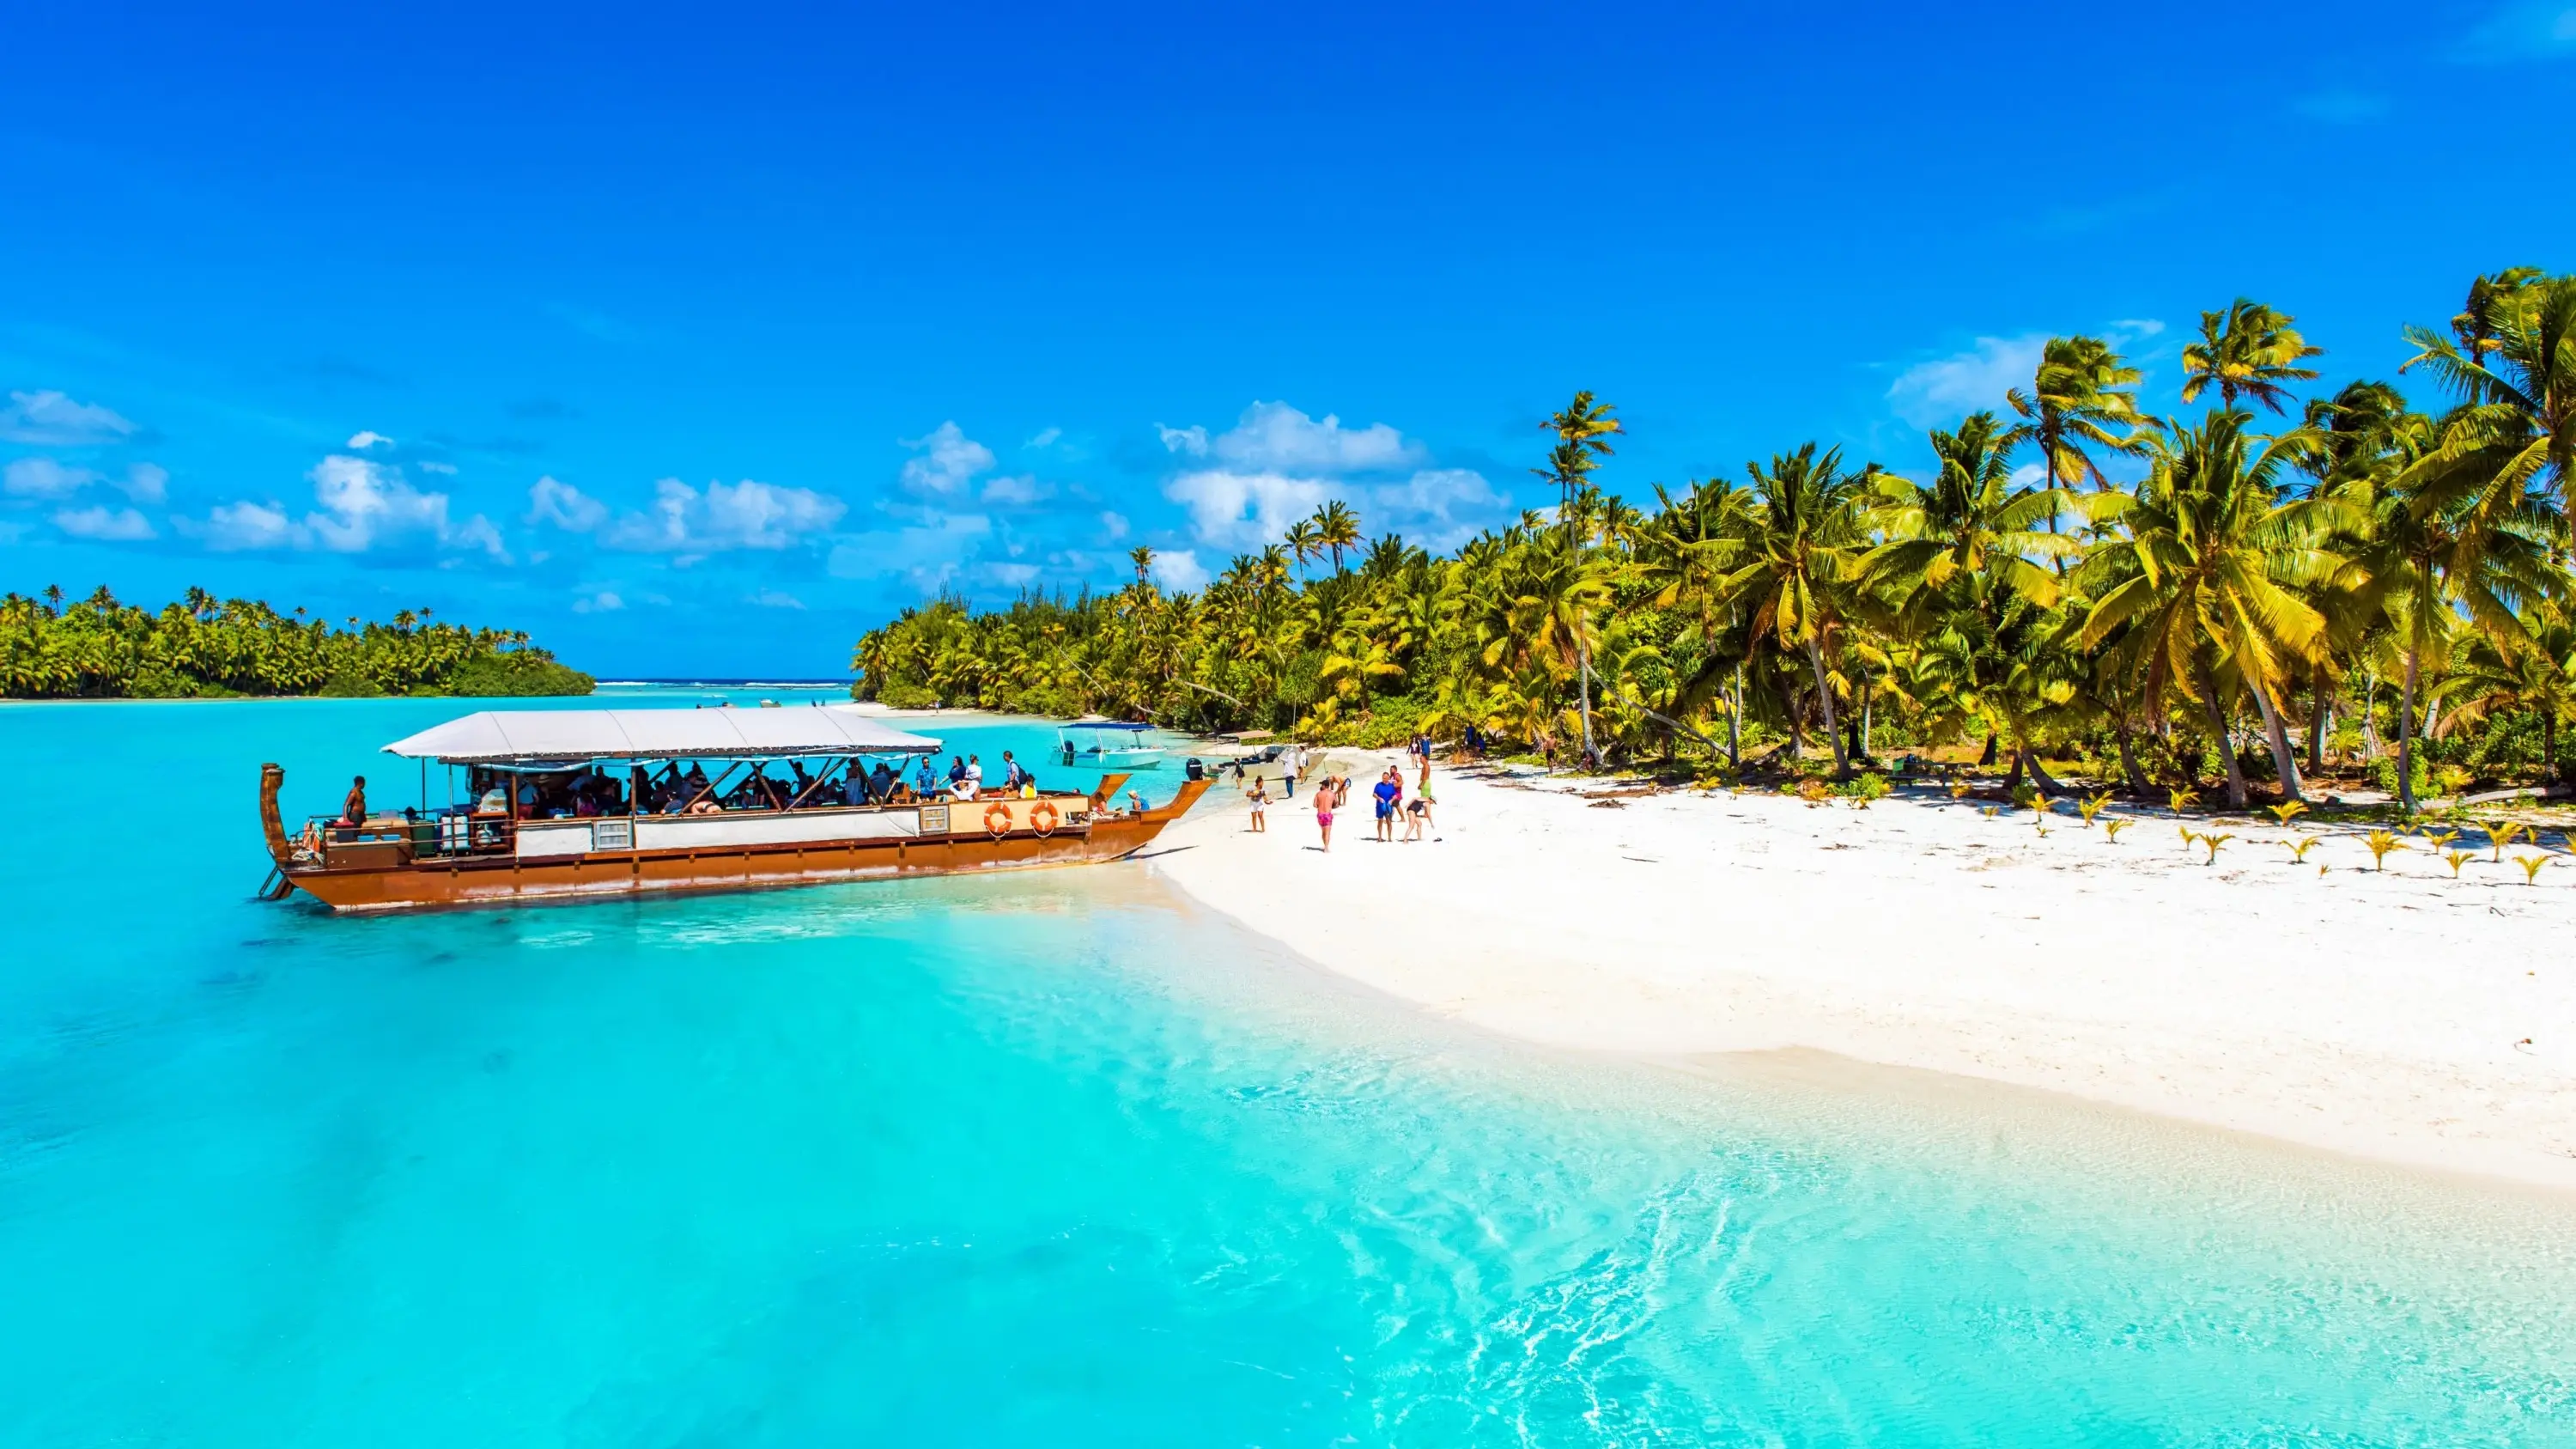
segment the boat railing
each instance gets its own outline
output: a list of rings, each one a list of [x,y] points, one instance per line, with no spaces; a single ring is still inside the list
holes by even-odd
[[[1036,804],[1049,803],[1053,819],[1044,819],[1046,833],[1113,810],[1078,792],[1047,792],[1032,799],[996,792],[965,801],[945,794],[855,805],[833,800],[783,810],[771,807],[728,808],[705,812],[656,812],[520,817],[456,806],[434,812],[374,817],[357,826],[338,816],[312,815],[292,846],[298,862],[326,868],[382,868],[433,859],[455,861],[517,854],[519,828],[584,824],[593,827],[593,852],[636,849],[635,825],[649,821],[708,821],[920,812],[921,834],[977,833],[990,828],[999,807],[1008,814],[1001,834],[1032,829]]]

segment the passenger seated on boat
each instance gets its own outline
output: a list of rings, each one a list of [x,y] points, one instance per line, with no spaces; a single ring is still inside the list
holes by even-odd
[[[888,765],[881,759],[868,777],[871,795],[879,802],[890,802],[901,783]]]

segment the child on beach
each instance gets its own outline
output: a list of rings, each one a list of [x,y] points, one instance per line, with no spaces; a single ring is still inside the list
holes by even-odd
[[[1268,798],[1264,783],[1255,776],[1248,796],[1251,833],[1266,833],[1265,811]]]

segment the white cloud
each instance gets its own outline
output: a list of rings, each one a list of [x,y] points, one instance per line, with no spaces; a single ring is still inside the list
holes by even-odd
[[[578,599],[571,606],[574,613],[581,614],[614,612],[623,610],[626,606],[620,595],[612,591],[602,590]]]
[[[746,597],[746,601],[758,607],[803,611],[807,606],[794,596],[774,589],[762,589]]]
[[[980,566],[980,572],[994,583],[1013,590],[1023,588],[1038,578],[1042,572],[1040,565],[1000,562],[989,562]]]
[[[131,464],[122,478],[111,478],[88,469],[64,465],[52,459],[39,457],[16,459],[0,470],[0,490],[10,495],[48,500],[65,499],[95,483],[108,482],[134,502],[159,503],[165,498],[168,471],[152,463]]]
[[[1205,587],[1211,577],[1193,550],[1171,550],[1157,553],[1152,561],[1151,570],[1157,581],[1167,588],[1194,593]]]
[[[363,451],[376,447],[392,447],[395,440],[385,435],[369,430],[362,430],[348,439],[345,446],[352,450]]]
[[[902,485],[918,493],[940,496],[956,493],[977,476],[995,467],[996,459],[990,449],[966,436],[954,421],[946,421],[922,438],[902,440],[903,446],[920,451],[921,455],[906,461],[901,471]]]
[[[2006,390],[2030,383],[2047,340],[2047,333],[2034,333],[2011,338],[1980,337],[1968,351],[1914,365],[1899,375],[1887,394],[1898,415],[1920,427],[1947,424],[1972,411],[2004,409]]]
[[[157,535],[148,520],[136,509],[129,507],[113,510],[102,505],[84,509],[58,511],[53,516],[54,524],[69,536],[102,541],[135,541],[153,539]]]
[[[541,477],[529,491],[530,509],[526,521],[551,523],[555,527],[574,532],[587,532],[605,522],[609,511],[606,505],[584,494],[577,488],[546,475]]]
[[[703,493],[679,480],[666,478],[656,484],[656,499],[648,511],[625,513],[602,537],[609,547],[692,556],[737,549],[783,549],[803,537],[825,531],[847,511],[839,499],[808,490],[745,480],[737,484],[711,483]]]
[[[1315,511],[1333,492],[1332,484],[1320,479],[1291,477],[1276,473],[1240,473],[1220,468],[1183,473],[1165,484],[1164,496],[1188,508],[1195,536],[1202,542],[1227,547],[1255,546],[1279,539],[1290,523]]]
[[[1478,472],[1462,469],[1422,469],[1400,482],[1369,484],[1271,473],[1249,474],[1213,469],[1180,474],[1165,485],[1165,495],[1189,508],[1194,536],[1203,544],[1229,549],[1254,547],[1277,541],[1290,525],[1336,497],[1347,502],[1360,514],[1363,527],[1374,533],[1393,531],[1414,535],[1419,542],[1446,548],[1471,536],[1506,509],[1509,502]]]
[[[337,453],[326,458],[307,475],[314,485],[319,510],[304,520],[321,546],[335,552],[363,552],[382,540],[420,532],[443,539],[450,533],[447,495],[415,491],[396,468]]]
[[[1114,511],[1103,511],[1097,516],[1108,538],[1113,542],[1124,538],[1130,529],[1130,521],[1123,515]]]
[[[309,535],[276,503],[242,502],[214,507],[204,525],[197,529],[188,529],[183,521],[183,531],[200,532],[209,548],[221,552],[261,550],[282,547],[309,547]]]
[[[10,405],[0,408],[0,437],[9,441],[44,446],[77,446],[108,443],[128,438],[137,432],[136,425],[104,406],[77,402],[58,390],[17,391],[9,393]]]
[[[166,469],[152,463],[137,463],[128,468],[125,478],[115,485],[129,498],[140,503],[159,503],[165,500],[168,474]]]
[[[50,458],[30,457],[13,460],[0,473],[0,489],[13,496],[52,500],[67,498],[98,479],[99,475],[87,469],[66,466]]]
[[[203,523],[178,519],[181,532],[202,538],[210,549],[230,551],[290,548],[361,554],[383,545],[424,541],[452,551],[481,552],[503,563],[511,560],[498,528],[479,513],[460,522],[453,519],[447,494],[416,490],[395,466],[343,454],[332,454],[308,472],[318,506],[298,520],[277,503],[244,501],[215,507]]]
[[[1010,505],[1025,505],[1041,501],[1052,495],[1052,489],[1036,480],[1033,475],[1007,475],[987,480],[981,491],[981,500],[987,504]]]
[[[455,464],[432,460],[425,460],[416,463],[422,472],[454,477],[459,471]]]
[[[1479,472],[1463,469],[1428,469],[1418,471],[1403,483],[1383,485],[1370,490],[1362,506],[1373,511],[1387,527],[1417,535],[1414,541],[1445,550],[1465,541],[1508,507],[1508,502]]]
[[[1205,427],[1195,426],[1177,429],[1156,423],[1156,430],[1167,451],[1195,457],[1206,456],[1209,446],[1209,438]]]
[[[1027,446],[1033,448],[1043,448],[1051,446],[1061,439],[1063,432],[1062,427],[1048,426],[1028,440]]]
[[[827,569],[835,578],[868,579],[900,575],[926,594],[967,574],[995,530],[991,517],[978,513],[945,514],[932,511],[907,526],[853,535],[838,542],[829,555]]]
[[[2576,56],[2576,7],[2563,0],[2522,0],[2503,6],[2470,31],[2456,51],[2459,59],[2482,62],[2508,62]]]
[[[1318,421],[1288,404],[1256,402],[1243,413],[1234,428],[1207,441],[1205,447],[1221,461],[1239,469],[1333,473],[1378,471],[1416,464],[1425,456],[1420,446],[1407,441],[1395,428],[1380,422],[1363,429],[1345,429],[1333,414]]]

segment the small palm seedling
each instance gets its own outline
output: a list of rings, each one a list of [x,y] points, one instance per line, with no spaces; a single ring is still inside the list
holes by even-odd
[[[2186,825],[2178,827],[2179,838],[2186,849],[2190,848],[2193,843],[2199,838],[2199,833]]]
[[[2519,835],[2532,834],[2536,841],[2536,833],[2519,823],[2503,819],[2494,819],[2482,823],[2482,828],[2486,834],[2493,849],[2493,863],[2501,863],[2501,851],[2511,844]]]
[[[2271,813],[2282,828],[2288,828],[2294,819],[2307,811],[2308,807],[2302,802],[2294,800],[2278,805],[2266,807],[2267,813]]]
[[[2424,836],[2429,849],[2438,852],[2448,850],[2462,832],[2458,828],[2445,831],[2425,831]]]
[[[2003,807],[1999,806],[1987,806],[1981,808],[1980,812],[1983,817],[1990,819],[1996,818]]]
[[[2443,858],[2453,871],[2456,880],[2460,877],[2462,866],[2473,857],[2473,852],[2454,849],[2445,852]]]
[[[2365,843],[2374,856],[2375,869],[2384,872],[2384,861],[2387,854],[2409,848],[2394,832],[2383,829],[2370,832],[2365,838]]]
[[[2027,784],[2015,788],[2010,794],[2015,807],[2031,809],[2045,813],[2049,807],[2046,796],[2036,788]]]
[[[2116,844],[2118,833],[2134,822],[2128,818],[2109,818],[2104,821],[2102,827],[2109,842]]]
[[[2291,851],[2294,864],[2303,864],[2308,851],[2326,837],[2318,836],[2310,836],[2283,842]]]
[[[2231,833],[2210,833],[2199,836],[2199,842],[2207,848],[2208,854],[2205,864],[2214,865],[2220,851],[2226,843],[2237,837]]]
[[[2110,792],[2104,791],[2077,802],[2077,810],[2085,826],[2089,828],[2101,810],[2107,805],[2111,798]]]
[[[2536,883],[2537,874],[2549,861],[2551,857],[2544,855],[2517,855],[2517,862],[2525,872],[2527,885]]]
[[[2199,801],[2200,795],[2196,790],[2186,789],[2169,789],[2169,798],[2173,812],[2180,815]]]
[[[1963,799],[1972,789],[1972,782],[1965,780],[1952,782],[1948,787],[1949,795],[1955,800]]]

